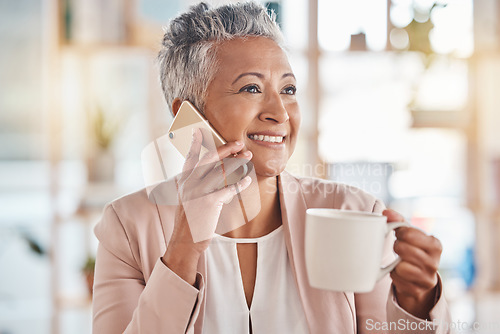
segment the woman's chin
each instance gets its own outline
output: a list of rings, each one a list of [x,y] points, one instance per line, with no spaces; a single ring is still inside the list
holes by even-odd
[[[286,162],[280,163],[270,163],[268,160],[265,165],[255,164],[255,171],[258,176],[263,177],[274,177],[280,174],[284,171],[286,166]]]

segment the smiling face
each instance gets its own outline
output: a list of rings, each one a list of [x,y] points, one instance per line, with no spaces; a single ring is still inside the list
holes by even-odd
[[[228,142],[238,140],[242,141],[245,145],[243,151],[250,150],[253,154],[252,162],[255,166],[256,174],[263,176],[274,176],[279,174],[284,168],[295,147],[300,120],[300,113],[295,94],[296,81],[286,56],[282,49],[272,40],[262,37],[251,37],[246,39],[240,38],[223,42],[217,47],[217,57],[219,68],[207,90],[204,113],[206,118]]]

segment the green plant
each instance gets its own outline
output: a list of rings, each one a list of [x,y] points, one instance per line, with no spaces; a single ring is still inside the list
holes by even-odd
[[[112,117],[107,113],[104,110],[101,106],[96,106],[95,111],[90,114],[90,118],[91,130],[95,140],[95,143],[101,148],[105,150],[109,149],[118,132],[119,132],[122,125],[122,121],[117,117]]]
[[[82,273],[84,274],[88,291],[91,298],[92,298],[93,294],[94,277],[95,265],[95,257],[91,255],[88,255],[86,259],[85,263],[82,268]]]
[[[93,272],[95,268],[95,257],[90,255],[86,258],[86,261],[82,268],[82,271],[85,272]]]
[[[438,8],[443,8],[447,6],[447,4],[445,4],[434,2],[430,8],[426,10],[421,9],[416,6],[413,7],[414,19],[403,29],[407,32],[409,41],[409,46],[408,50],[419,52],[424,55],[424,64],[427,69],[430,66],[434,52],[431,46],[430,37],[430,33],[434,27],[431,17],[433,11]]]

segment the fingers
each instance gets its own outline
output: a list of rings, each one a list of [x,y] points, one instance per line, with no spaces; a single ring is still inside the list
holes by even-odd
[[[395,230],[396,238],[400,241],[404,241],[417,247],[422,249],[430,255],[441,254],[442,250],[442,246],[440,242],[437,238],[428,235],[424,232],[418,229],[410,227],[401,227]],[[401,222],[405,221],[404,217],[396,211],[389,209],[383,211],[383,215],[387,216],[387,222]]]
[[[434,288],[438,282],[438,278],[437,273],[439,265],[442,248],[440,242],[432,236],[428,236],[423,232],[414,228],[401,228],[396,231],[397,239],[394,245],[394,251],[400,256],[401,261],[391,273],[391,277],[398,293],[417,299],[424,295]]]
[[[249,170],[241,168],[244,165],[249,166],[252,155],[251,151],[248,151],[241,154],[236,158],[225,158],[221,164],[214,168],[212,163],[210,166],[210,170],[204,176],[200,167],[196,167],[189,176],[184,178],[181,187],[181,201],[188,201],[214,193],[221,189],[237,183],[237,181],[241,181],[244,176],[243,171]],[[240,192],[244,190],[240,185]],[[217,197],[213,201],[218,202]],[[241,172],[236,170],[241,169]]]
[[[427,291],[435,287],[438,282],[437,274],[435,273],[431,274],[424,272],[418,267],[408,262],[402,261],[398,265],[391,273],[390,275],[396,288],[397,288],[399,292],[404,293],[410,295],[414,295],[418,294],[418,290]]]
[[[196,167],[192,173],[189,188],[199,195],[204,195],[212,192],[225,186],[233,184],[240,180],[245,176],[241,173],[235,173],[235,171],[243,166],[243,165],[248,164],[252,157],[252,153],[248,151],[238,155],[236,158],[231,157],[225,158],[220,163],[214,164],[208,164],[202,167]]]
[[[208,173],[204,179],[211,180],[210,185],[212,188],[212,190],[221,188],[222,187],[233,184],[242,179],[246,175],[252,155],[253,154],[249,151],[240,154],[235,158],[231,157],[223,159],[222,163]],[[246,169],[242,168],[246,164]]]
[[[250,176],[246,176],[245,178],[229,187],[221,189],[214,193],[218,195],[219,196],[220,204],[226,204],[230,202],[236,194],[237,194],[248,188],[252,181]]]
[[[233,141],[235,142],[230,142],[217,148],[217,150],[212,150],[205,154],[200,160],[199,165],[204,165],[217,162],[231,155],[234,155],[240,151],[243,147],[243,142],[239,141]]]
[[[417,267],[421,270],[432,275],[436,273],[439,267],[439,256],[431,256],[422,249],[404,241],[396,240],[394,247],[394,251],[400,256],[401,260]]]
[[[212,168],[203,176],[206,177],[210,174],[214,175],[218,177],[224,176],[228,176],[242,166],[246,164],[252,159],[252,154],[249,150],[240,154],[235,157],[231,156],[229,157],[223,158],[220,164],[218,162],[215,167],[216,168]]]
[[[195,167],[197,177],[202,178],[212,170],[216,165],[220,161],[241,151],[243,147],[243,143],[239,141],[230,142],[217,148],[217,150],[212,150],[203,155]]]
[[[440,256],[442,252],[442,246],[439,240],[433,236],[429,236],[422,231],[415,228],[402,227],[396,230],[396,236],[397,240],[405,242],[414,246],[421,249],[431,256]]]
[[[249,160],[245,159],[229,158],[225,158],[223,163],[212,169],[209,173],[193,182],[190,188],[195,193],[192,195],[202,196],[234,184],[247,175],[243,174],[244,170],[241,166],[248,164]]]
[[[230,157],[228,158],[224,158],[223,161],[224,167],[222,167],[222,165],[217,166],[216,169],[217,171],[221,170],[220,171],[224,170],[225,174],[228,175],[232,173],[242,166],[246,164],[251,160],[252,156],[252,155],[251,151],[247,151],[240,154],[238,154],[238,156],[234,158]]]
[[[387,217],[387,222],[404,222],[405,220],[403,216],[397,212],[391,209],[386,209],[381,213]]]
[[[186,157],[186,160],[183,166],[183,175],[185,174],[189,175],[190,173],[195,167],[198,162],[201,148],[202,137],[200,132],[198,128],[193,128],[193,133],[191,145],[190,149]]]

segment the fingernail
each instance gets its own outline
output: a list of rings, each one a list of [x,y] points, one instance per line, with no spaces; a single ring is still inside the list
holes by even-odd
[[[252,154],[251,151],[246,151],[240,154],[243,156],[248,157]]]
[[[235,144],[238,146],[240,146],[244,144],[240,141],[235,141]]]

